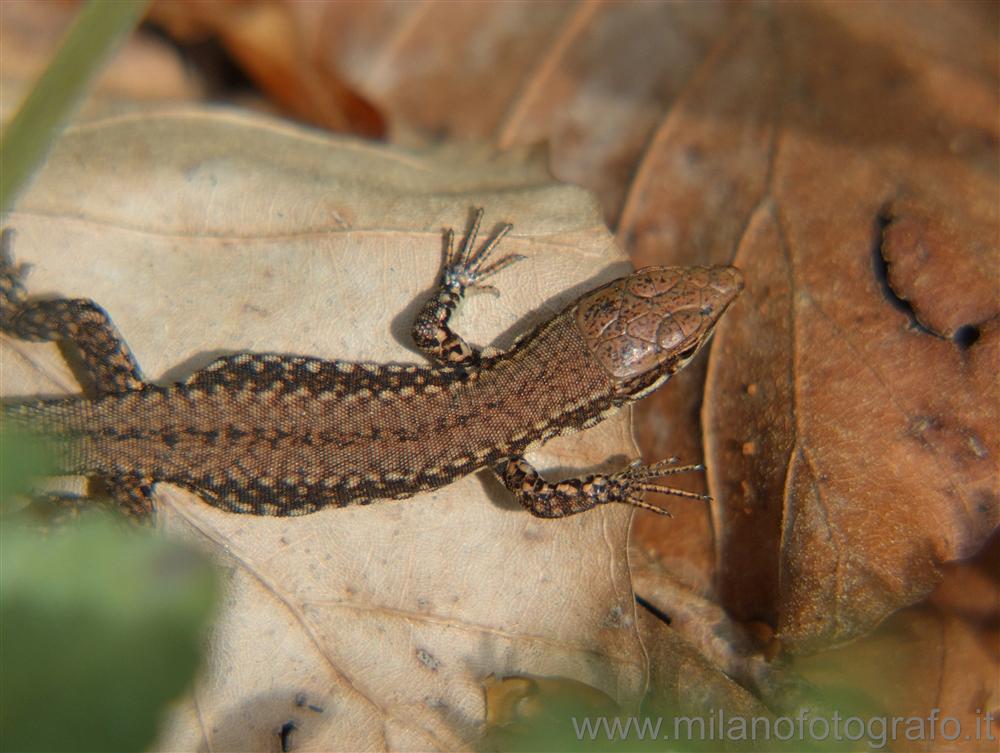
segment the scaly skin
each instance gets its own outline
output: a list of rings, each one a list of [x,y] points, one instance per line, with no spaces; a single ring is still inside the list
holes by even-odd
[[[360,363],[247,352],[219,359],[181,383],[163,387],[148,383],[105,312],[91,300],[28,300],[9,252],[11,234],[6,230],[0,273],[0,332],[28,341],[69,341],[77,347],[96,389],[96,397],[4,403],[4,416],[46,434],[55,448],[60,471],[99,477],[125,510],[140,517],[151,513],[151,486],[160,481],[186,486],[212,504],[232,512],[265,515],[300,515],[321,509],[406,497],[445,485],[486,466],[493,469],[518,500],[535,516],[560,518],[612,501],[653,508],[640,500],[643,490],[699,497],[650,482],[653,478],[701,468],[663,463],[631,467],[619,473],[547,483],[522,455],[554,435],[587,428],[662,385],[705,344],[722,314],[743,288],[740,273],[731,267],[649,267],[588,293],[498,355],[485,356],[449,329],[449,319],[468,288],[477,286],[521,257],[509,256],[487,263],[509,224],[478,251],[474,247],[482,210],[458,251],[448,231],[449,252],[438,291],[425,305],[413,325],[413,338],[433,363],[428,366]]]

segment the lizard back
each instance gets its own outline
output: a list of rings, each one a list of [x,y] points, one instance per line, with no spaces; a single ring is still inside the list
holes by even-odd
[[[5,405],[5,412],[56,438],[61,472],[154,478],[188,487],[223,509],[269,515],[301,515],[324,507],[402,498],[444,485],[557,434],[593,423],[614,407],[612,383],[590,354],[569,309],[534,331],[501,356],[483,359],[476,367],[442,367],[344,362],[266,354],[242,354],[217,360],[183,383],[165,387],[155,386],[89,400],[72,398]],[[565,395],[583,396],[577,403],[567,402]]]

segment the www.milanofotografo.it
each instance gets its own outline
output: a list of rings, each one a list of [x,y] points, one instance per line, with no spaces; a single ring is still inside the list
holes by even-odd
[[[721,708],[700,716],[652,717],[571,717],[572,733],[578,741],[624,741],[665,740],[699,742],[742,742],[769,741],[814,743],[836,741],[866,742],[871,749],[881,749],[897,741],[997,741],[996,718],[990,710],[977,709],[973,720],[959,718],[934,707],[926,716],[869,716],[843,715],[839,712],[818,713],[803,707],[795,716],[753,717],[728,714]]]

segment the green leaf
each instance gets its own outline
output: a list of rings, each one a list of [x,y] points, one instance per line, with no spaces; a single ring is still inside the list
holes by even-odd
[[[152,744],[163,707],[189,687],[199,663],[203,633],[212,611],[216,588],[214,572],[203,556],[146,532],[125,531],[118,522],[99,515],[45,537],[7,524],[0,533],[0,631],[0,695],[0,738],[6,751],[138,751]]]
[[[31,479],[48,474],[52,466],[41,439],[35,435],[17,427],[10,421],[0,422],[0,511],[5,511],[16,495],[25,493],[30,487]]]

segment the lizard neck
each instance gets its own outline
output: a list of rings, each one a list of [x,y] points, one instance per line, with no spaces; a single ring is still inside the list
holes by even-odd
[[[485,359],[477,373],[475,388],[480,400],[484,401],[484,414],[488,416],[499,410],[501,414],[494,417],[507,436],[508,446],[501,455],[521,452],[558,434],[576,431],[597,423],[621,405],[614,397],[614,385],[600,365],[593,357],[575,322],[575,309],[571,308],[544,323],[516,342],[510,350],[496,357]],[[499,397],[498,407],[494,408],[489,396]]]

